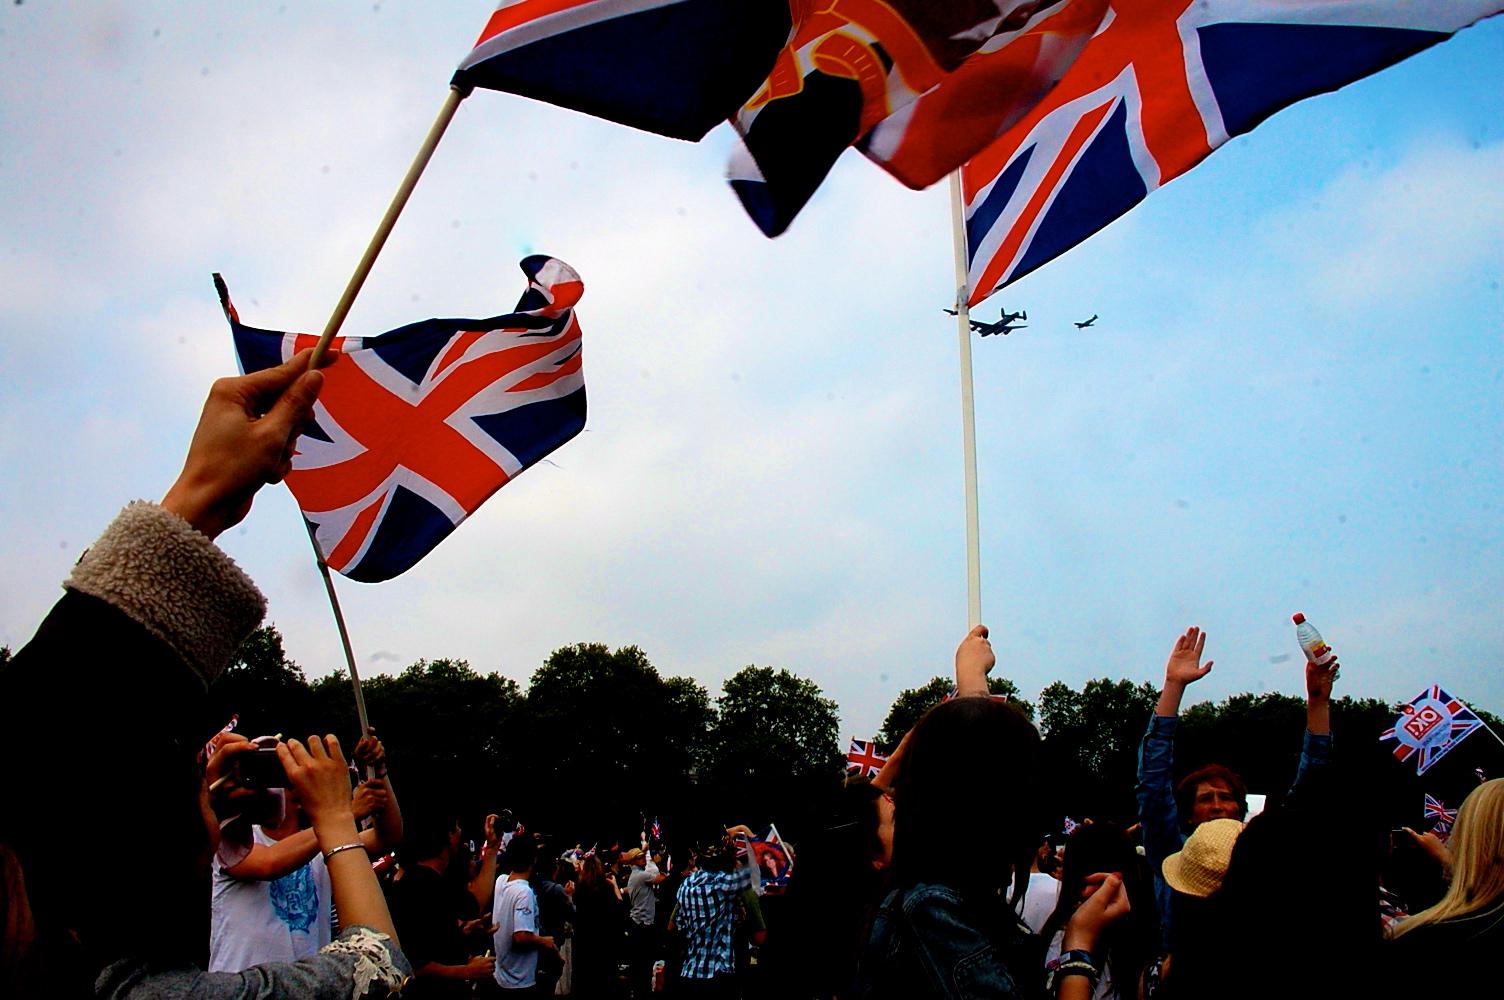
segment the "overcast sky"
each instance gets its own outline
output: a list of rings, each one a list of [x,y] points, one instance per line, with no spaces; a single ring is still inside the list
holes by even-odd
[[[1480,706],[1504,712],[1504,447],[1504,19],[1495,18],[1377,77],[1287,110],[1159,192],[1107,230],[979,308],[1027,308],[1029,329],[975,343],[984,613],[1006,674],[1031,698],[1047,683],[1105,676],[1157,681],[1175,634],[1193,622],[1208,630],[1216,668],[1195,694],[1302,690],[1290,613],[1304,610],[1343,658],[1342,692],[1406,700],[1433,680]],[[388,584],[339,584],[363,672],[395,671],[420,657],[455,657],[524,682],[553,648],[581,641],[639,645],[665,674],[691,675],[711,689],[745,664],[782,666],[814,680],[839,703],[846,735],[873,733],[899,690],[946,671],[967,623],[957,351],[947,190],[907,191],[851,152],[785,237],[763,239],[723,181],[729,129],[697,145],[674,142],[508,95],[478,92],[464,103],[344,329],[365,336],[424,317],[507,312],[523,288],[517,259],[547,251],[579,269],[590,417],[585,433],[502,491],[416,568]],[[247,324],[319,331],[491,5],[68,3],[0,6],[0,459],[0,644],[24,644],[78,556],[126,500],[160,497],[176,474],[208,383],[236,366],[208,275],[223,271]],[[291,656],[315,677],[341,665],[339,646],[295,506],[279,486],[221,544],[260,583]]]

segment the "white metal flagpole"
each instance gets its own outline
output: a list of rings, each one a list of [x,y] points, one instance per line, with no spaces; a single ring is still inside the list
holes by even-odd
[[[974,626],[981,622],[979,527],[974,401],[969,310],[968,267],[961,174],[959,169],[950,175],[956,283],[955,306],[959,343],[965,501],[968,602],[968,626]]]

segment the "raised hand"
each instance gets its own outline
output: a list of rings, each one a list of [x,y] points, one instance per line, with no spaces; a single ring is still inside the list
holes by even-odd
[[[304,350],[280,366],[237,377],[218,379],[212,386],[190,444],[182,473],[162,501],[162,507],[177,514],[211,539],[246,517],[256,492],[265,484],[280,482],[290,470],[297,437],[310,418],[324,378],[321,372],[308,370],[309,350]],[[325,356],[331,362],[339,355],[331,353]]]
[[[316,832],[324,821],[339,823],[343,821],[353,826],[352,799],[347,764],[336,737],[329,735],[322,738],[310,735],[306,747],[296,739],[278,744],[277,751],[286,771],[290,785],[296,793]],[[321,846],[328,849],[320,837]]]
[[[1063,949],[1093,951],[1098,947],[1104,929],[1130,912],[1129,899],[1121,875],[1098,873],[1089,877],[1083,892],[1085,896],[1067,923],[1064,936]]]
[[[956,684],[958,696],[988,696],[987,674],[996,663],[996,657],[989,640],[989,629],[985,625],[977,624],[967,635],[958,646],[955,657]]]
[[[1201,659],[1206,643],[1206,635],[1197,626],[1193,626],[1177,639],[1167,662],[1165,683],[1167,687],[1173,684],[1182,687],[1201,679],[1212,669],[1213,661],[1208,661],[1202,664]]]
[[[352,797],[351,807],[354,818],[359,821],[376,814],[386,808],[390,797],[384,782],[373,780],[361,782],[356,788]]]
[[[1305,671],[1307,695],[1309,700],[1330,700],[1334,684],[1339,674],[1339,663],[1335,658],[1323,667],[1307,660]]]

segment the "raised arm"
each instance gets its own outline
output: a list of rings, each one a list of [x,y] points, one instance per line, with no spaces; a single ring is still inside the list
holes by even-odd
[[[1154,714],[1163,717],[1178,716],[1185,688],[1208,674],[1213,666],[1212,660],[1201,664],[1201,657],[1205,647],[1207,636],[1197,626],[1192,626],[1176,641],[1167,662],[1164,684]]]
[[[495,889],[497,864],[501,848],[501,835],[497,827],[499,814],[488,814],[484,821],[484,840],[480,854],[481,862],[478,873],[468,884],[470,893],[477,903],[481,913],[491,912]]]
[[[311,822],[330,875],[335,905],[344,926],[364,925],[398,940],[396,931],[368,857],[356,830],[349,790],[348,766],[335,736],[310,737],[306,747],[294,739],[277,746],[290,782]]]
[[[358,741],[353,755],[362,772],[372,776],[362,785],[376,795],[379,805],[372,814],[377,818],[371,829],[363,830],[361,838],[371,856],[379,856],[393,850],[401,843],[403,836],[403,821],[400,807],[387,771],[384,746],[376,735],[374,727],[370,727],[365,735]]]
[[[1330,718],[1330,704],[1333,687],[1339,671],[1339,662],[1335,658],[1325,666],[1319,666],[1311,662],[1306,662],[1307,722],[1298,769],[1289,794],[1294,797],[1306,781],[1330,764],[1332,741]]]

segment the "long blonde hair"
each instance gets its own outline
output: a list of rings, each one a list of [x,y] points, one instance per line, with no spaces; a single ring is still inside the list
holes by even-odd
[[[1461,805],[1451,839],[1452,875],[1447,891],[1439,902],[1403,921],[1392,929],[1390,937],[1397,937],[1424,925],[1457,918],[1488,908],[1491,904],[1504,900],[1504,779],[1495,779],[1484,783],[1472,791]]]

